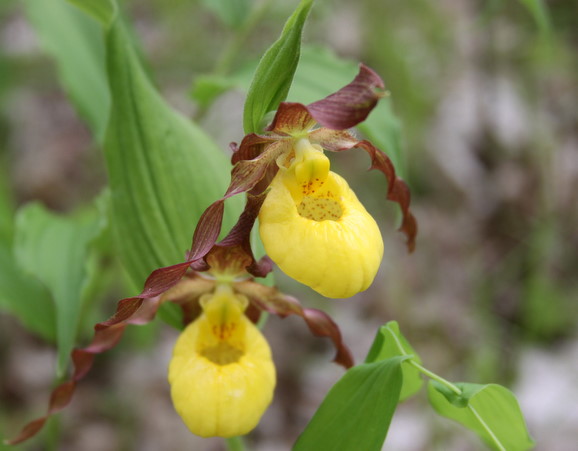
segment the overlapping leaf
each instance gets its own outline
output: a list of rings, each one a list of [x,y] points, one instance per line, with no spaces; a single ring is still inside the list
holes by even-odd
[[[421,365],[421,360],[419,356],[411,346],[407,340],[400,332],[398,323],[395,321],[390,321],[379,329],[365,361],[367,363],[383,360],[398,356],[410,357],[414,361]],[[403,383],[399,400],[403,401],[417,392],[423,386],[423,380],[418,370],[406,361],[402,365],[403,379]]]
[[[83,293],[88,281],[87,263],[90,259],[90,245],[103,229],[104,225],[102,218],[96,210],[90,210],[71,217],[62,217],[49,212],[38,204],[30,204],[19,211],[16,222],[15,255],[18,265],[26,271],[32,279],[36,278],[42,282],[52,295],[55,305],[56,333],[58,348],[58,375],[62,376],[67,366],[69,355],[74,345],[83,304],[86,300]],[[42,291],[31,281],[28,290],[35,290],[41,297],[28,299],[24,302],[35,304],[32,313],[51,315],[51,309]]]
[[[331,389],[312,419],[295,444],[293,450],[298,451],[318,450],[322,451],[353,450],[376,451],[381,450],[392,418],[398,403],[402,380],[401,364],[406,357],[395,357],[388,359],[359,365],[349,370]]]
[[[484,385],[467,383],[456,383],[455,385],[461,392],[460,396],[445,386],[435,381],[430,381],[428,388],[429,401],[439,414],[458,422],[467,428],[475,432],[492,449],[502,451],[523,451],[533,448],[534,443],[528,433],[524,419],[515,396],[505,387],[495,384]]]

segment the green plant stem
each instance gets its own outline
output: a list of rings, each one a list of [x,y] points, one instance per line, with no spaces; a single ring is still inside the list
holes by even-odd
[[[447,387],[455,393],[460,396],[462,395],[462,390],[455,385],[432,372],[421,365],[412,357],[414,356],[410,354],[404,349],[403,345],[398,338],[392,331],[388,329],[388,331],[395,342],[399,350],[402,355],[411,357],[405,361],[410,364],[424,374],[430,378],[435,380]]]
[[[458,387],[450,382],[427,369],[422,366],[413,359],[410,359],[406,361],[413,366],[421,372],[430,378],[438,382],[447,387],[455,393],[460,396],[462,395],[462,390]]]
[[[225,439],[228,451],[245,451],[246,449],[242,436],[235,436],[237,437],[233,437]]]
[[[216,75],[225,75],[229,72],[234,61],[250,33],[256,25],[266,13],[271,4],[271,0],[263,0],[259,6],[253,10],[245,22],[235,33],[223,51],[215,66],[213,73]]]

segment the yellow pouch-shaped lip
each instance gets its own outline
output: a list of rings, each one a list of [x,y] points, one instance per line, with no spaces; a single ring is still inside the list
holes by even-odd
[[[259,215],[260,235],[268,255],[286,274],[327,297],[334,298],[346,298],[368,288],[377,273],[383,254],[383,243],[379,229],[375,221],[359,201],[344,179],[335,173],[329,172],[323,184],[312,193],[301,190],[292,170],[281,168],[271,185]]]
[[[246,434],[256,426],[272,399],[275,385],[275,369],[272,361],[270,348],[260,331],[246,318],[237,304],[224,302],[209,310],[205,306],[205,312],[182,332],[175,346],[169,368],[169,381],[171,385],[171,395],[175,408],[191,432],[202,437],[231,437]]]

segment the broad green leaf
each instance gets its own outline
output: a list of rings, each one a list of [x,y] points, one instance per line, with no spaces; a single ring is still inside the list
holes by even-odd
[[[98,23],[64,0],[24,0],[26,14],[34,28],[45,51],[54,58],[62,85],[82,117],[87,121],[97,140],[101,142],[104,135],[110,103],[110,98],[105,73],[104,49],[101,28]]]
[[[365,361],[367,363],[379,361],[398,356],[404,356],[409,357],[418,364],[422,364],[420,358],[400,331],[397,321],[390,321],[379,329]],[[423,380],[419,371],[406,360],[402,365],[403,379],[403,383],[400,398],[401,402],[416,393],[423,386]]]
[[[299,59],[301,43],[301,37],[304,24],[314,0],[302,0],[286,23],[280,37],[264,54],[258,65],[248,92],[244,110],[244,128],[246,133],[259,132],[261,127],[261,121],[268,112],[276,110],[280,102],[285,100],[289,91]]]
[[[105,143],[105,156],[110,181],[112,223],[118,249],[123,264],[137,287],[141,287],[152,270],[180,262],[191,245],[191,239],[196,224],[204,209],[224,194],[229,181],[230,166],[225,155],[200,128],[174,111],[160,96],[147,77],[137,57],[129,36],[118,18],[107,31],[107,68],[112,97],[111,117]],[[240,214],[242,199],[238,197],[227,202],[227,210],[238,214],[225,217],[224,229],[228,229]]]
[[[428,394],[430,403],[439,414],[458,422],[475,433],[483,439],[490,448],[502,451],[521,451],[531,449],[534,443],[528,432],[523,416],[515,396],[505,387],[495,384],[482,385],[467,383],[459,383],[453,384],[463,392],[458,396],[454,391],[436,381],[432,380],[428,385]]]
[[[293,451],[339,451],[360,450],[369,451],[381,449],[398,402],[402,383],[402,375],[401,364],[405,357],[392,357],[394,358],[359,365],[350,369],[331,389],[312,419],[295,444]]]
[[[251,0],[202,0],[203,5],[211,10],[228,26],[234,29],[236,29],[242,26],[247,18],[251,9]]]
[[[79,8],[90,14],[95,18],[103,25],[107,26],[116,15],[116,4],[111,0],[68,0],[70,3],[75,5]]]
[[[52,298],[45,286],[38,281],[34,274],[24,272],[15,260],[11,247],[2,242],[0,246],[0,309],[15,316],[29,331],[36,333],[48,341],[54,341],[56,337],[55,326],[55,310]]]
[[[81,313],[85,301],[83,292],[89,282],[87,266],[91,259],[90,245],[103,229],[105,223],[94,208],[69,217],[60,216],[50,212],[40,205],[33,203],[25,206],[17,212],[14,249],[16,260],[20,266],[28,275],[37,277],[51,293],[56,307],[56,332],[58,348],[58,375],[62,376],[68,362],[69,355],[74,345]]]
[[[551,28],[551,24],[549,15],[547,7],[543,0],[520,0],[523,5],[527,8],[533,17],[541,33],[546,33],[550,32]]]

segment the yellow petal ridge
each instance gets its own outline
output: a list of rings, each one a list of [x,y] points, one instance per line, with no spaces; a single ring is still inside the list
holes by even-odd
[[[349,297],[368,288],[377,273],[383,254],[383,242],[377,224],[359,201],[344,179],[329,169],[329,160],[316,148],[301,143],[301,150],[296,145],[295,158],[288,167],[281,167],[270,186],[270,190],[261,208],[259,216],[260,234],[268,255],[286,274],[327,297],[334,298]],[[323,179],[325,167],[328,171]],[[306,176],[313,177],[308,182]]]
[[[230,437],[246,434],[256,426],[272,399],[275,382],[275,371],[269,346],[260,331],[243,314],[247,300],[228,289],[218,291],[201,300],[203,312],[196,321],[188,325],[177,340],[169,367],[169,381],[171,385],[171,395],[175,408],[191,432],[202,437]]]

